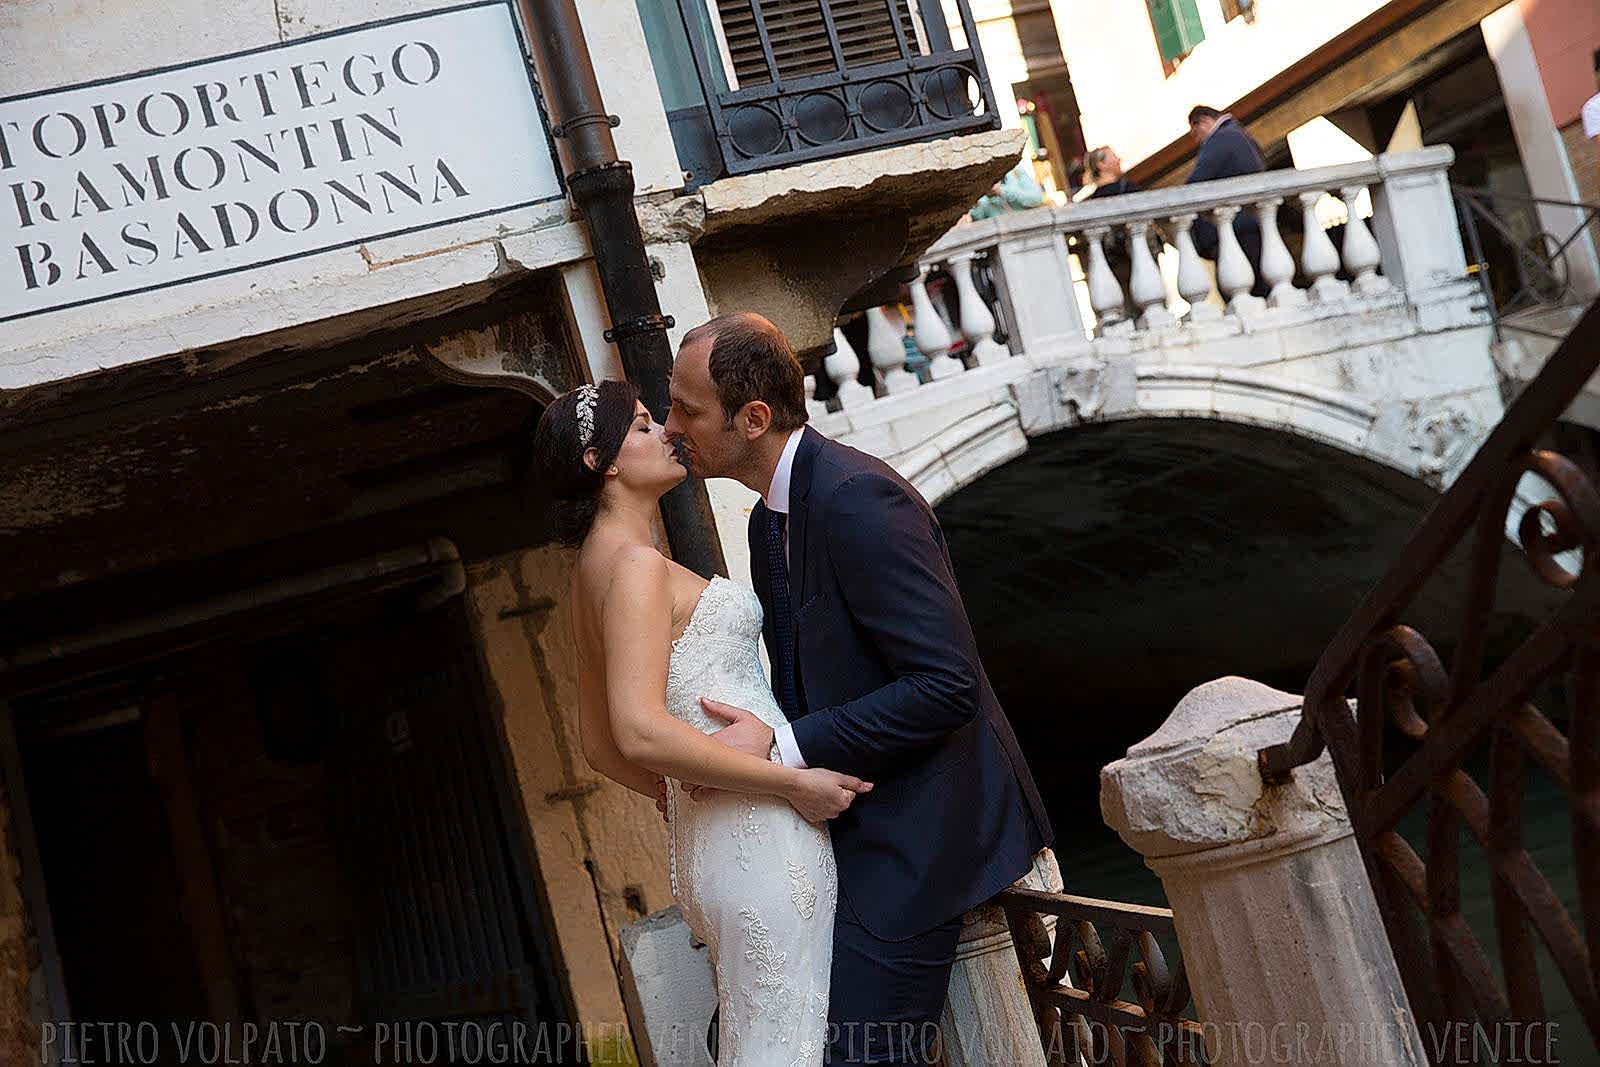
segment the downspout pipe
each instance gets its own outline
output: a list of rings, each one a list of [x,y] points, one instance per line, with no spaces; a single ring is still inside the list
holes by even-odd
[[[547,76],[541,82],[556,134],[566,145],[568,188],[586,223],[612,324],[605,337],[616,344],[627,378],[638,386],[642,401],[658,421],[664,421],[669,404],[668,388],[673,358],[667,330],[673,323],[661,310],[633,201],[635,186],[630,162],[619,159],[611,130],[619,121],[606,112],[574,0],[518,0],[530,38]],[[662,519],[674,559],[703,576],[728,574],[705,486],[691,477],[661,498]]]

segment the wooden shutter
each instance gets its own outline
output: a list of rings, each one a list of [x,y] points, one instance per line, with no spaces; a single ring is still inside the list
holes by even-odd
[[[828,2],[837,30],[845,64],[850,69],[901,57],[886,0],[756,0],[764,18],[779,76],[783,79],[836,71],[820,4]],[[771,81],[751,8],[752,0],[718,0],[717,7],[739,86],[766,84]],[[908,0],[892,0],[908,48],[915,54],[917,39]]]
[[[1170,64],[1188,54],[1205,38],[1196,0],[1147,0],[1158,45],[1163,61]]]

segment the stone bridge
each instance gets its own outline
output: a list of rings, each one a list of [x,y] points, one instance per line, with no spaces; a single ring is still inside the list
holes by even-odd
[[[1494,332],[1478,284],[1468,276],[1445,172],[1453,157],[1445,147],[1330,168],[1279,172],[1024,212],[958,228],[929,250],[915,291],[912,330],[933,371],[926,385],[892,367],[901,347],[872,322],[867,349],[888,389],[878,398],[848,382],[858,358],[845,341],[826,369],[843,384],[833,411],[818,414],[818,429],[890,461],[934,503],[1027,451],[1033,438],[1083,426],[1134,420],[1204,420],[1262,429],[1317,442],[1439,488],[1447,484],[1504,411]],[[1261,297],[1250,296],[1255,274],[1226,226],[1216,279],[1195,252],[1189,230],[1197,215],[1231,216],[1247,210],[1262,222]],[[959,314],[940,317],[926,289],[929,271],[950,277]],[[995,301],[982,301],[972,270],[981,261],[994,276]],[[961,363],[947,353],[953,338],[945,319],[968,340]],[[1008,339],[1008,349],[987,340],[995,315]],[[1151,253],[1149,234],[1158,229],[1165,240],[1160,255]],[[1119,278],[1109,258],[1131,265]]]

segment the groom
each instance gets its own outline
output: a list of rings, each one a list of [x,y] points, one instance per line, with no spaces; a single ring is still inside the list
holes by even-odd
[[[730,723],[714,736],[726,745],[765,757],[776,742],[784,764],[825,767],[876,783],[830,826],[840,880],[831,977],[830,1063],[927,1063],[955,957],[961,915],[1019,879],[1053,835],[1032,777],[982,666],[938,522],[921,495],[883,462],[807,429],[802,369],[782,332],[759,314],[741,313],[717,317],[684,335],[672,373],[667,431],[697,477],[732,477],[762,495],[749,521],[752,581],[763,605],[774,692],[791,725],[775,732],[746,710],[706,701],[707,711]]]

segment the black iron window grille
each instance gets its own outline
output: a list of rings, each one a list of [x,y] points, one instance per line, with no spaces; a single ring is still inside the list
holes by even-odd
[[[675,138],[691,187],[725,175],[734,175],[960,133],[997,128],[1000,124],[968,0],[956,0],[966,46],[954,47],[940,0],[676,0],[705,107],[671,114]]]

